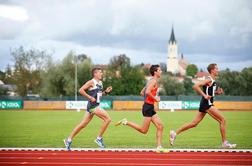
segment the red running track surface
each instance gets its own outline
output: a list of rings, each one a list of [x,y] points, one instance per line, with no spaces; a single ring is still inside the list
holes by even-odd
[[[167,153],[145,152],[128,152],[90,151],[74,151],[70,152],[66,151],[11,151],[5,150],[0,152],[0,165],[30,165],[57,166],[75,165],[106,166],[167,166],[171,165],[174,166],[187,165],[194,166],[205,165],[209,166],[212,165],[216,166],[223,165],[252,165],[252,153],[236,152],[171,152]]]

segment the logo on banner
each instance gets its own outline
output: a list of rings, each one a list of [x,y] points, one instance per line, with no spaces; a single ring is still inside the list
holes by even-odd
[[[66,101],[66,109],[86,109],[87,107],[87,103],[89,102],[85,101]]]
[[[159,104],[159,109],[182,109],[182,102],[180,101],[160,101]]]
[[[9,100],[11,101],[0,101],[0,109],[22,109],[23,105],[22,106],[22,101],[13,101]]]

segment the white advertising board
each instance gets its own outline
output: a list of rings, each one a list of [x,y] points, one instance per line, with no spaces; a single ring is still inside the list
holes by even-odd
[[[160,101],[159,104],[159,109],[182,109],[182,101]]]

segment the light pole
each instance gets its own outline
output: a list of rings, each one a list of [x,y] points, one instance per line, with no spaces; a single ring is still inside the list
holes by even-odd
[[[77,80],[78,82],[77,75],[77,71],[78,73],[77,67],[78,63],[78,59],[77,55],[73,56],[75,57],[75,102],[78,102],[77,101],[77,84],[78,86]],[[80,108],[77,108],[76,111],[79,112],[80,112]],[[76,103],[75,104],[78,106],[78,104]]]
[[[75,101],[77,101],[77,55],[73,56],[75,57]]]

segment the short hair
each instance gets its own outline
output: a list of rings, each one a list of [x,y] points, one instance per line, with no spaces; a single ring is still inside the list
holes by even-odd
[[[92,69],[92,76],[95,76],[93,75],[97,72],[95,71],[102,70],[101,68],[97,67],[96,67]]]
[[[149,70],[151,75],[154,76],[154,74],[158,69],[160,66],[158,65],[151,65],[150,70]]]
[[[211,73],[211,69],[212,70],[218,65],[214,63],[210,64],[209,64],[207,68],[208,72]]]

